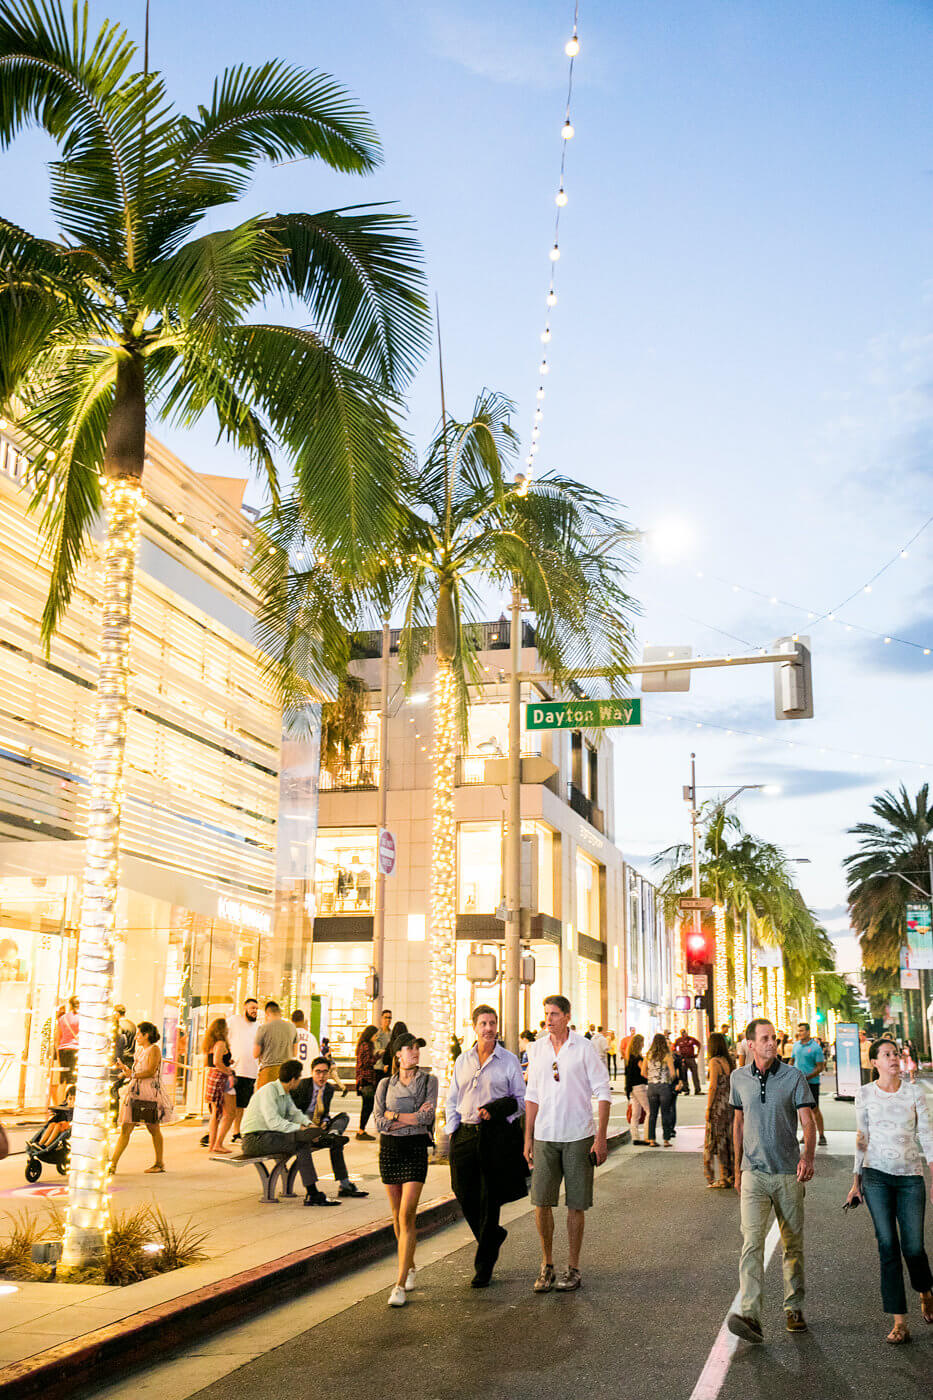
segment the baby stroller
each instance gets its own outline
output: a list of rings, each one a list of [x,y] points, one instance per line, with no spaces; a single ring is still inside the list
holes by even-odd
[[[63,1105],[51,1109],[47,1120],[26,1143],[25,1151],[27,1159],[25,1167],[26,1181],[37,1182],[41,1176],[43,1163],[55,1166],[61,1176],[67,1175],[67,1162],[71,1131],[71,1120],[74,1098],[73,1089],[70,1089]],[[57,1133],[51,1142],[44,1145],[41,1140],[52,1125],[63,1125],[64,1130]]]

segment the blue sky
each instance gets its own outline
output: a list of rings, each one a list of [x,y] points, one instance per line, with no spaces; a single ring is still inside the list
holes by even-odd
[[[619,497],[636,525],[689,524],[690,545],[674,560],[648,546],[634,589],[644,604],[640,640],[691,645],[706,654],[807,629],[806,611],[832,608],[884,565],[930,513],[930,449],[933,420],[933,270],[931,266],[933,5],[902,0],[638,0],[583,0],[559,281],[539,465],[576,475]],[[244,205],[246,210],[306,209],[390,198],[416,217],[441,310],[449,404],[462,413],[484,385],[514,397],[521,429],[530,429],[547,283],[572,4],[562,0],[446,0],[436,3],[215,0],[152,0],[152,54],[181,106],[206,98],[214,73],[229,63],[278,56],[333,72],[372,113],[386,150],[385,168],[364,182],[334,176],[306,163],[261,173]],[[844,828],[865,816],[872,793],[903,781],[912,791],[933,774],[929,701],[933,656],[856,631],[857,626],[933,647],[933,527],[865,594],[813,629],[815,720],[775,724],[768,669],[698,673],[689,695],[646,696],[644,730],[618,735],[618,842],[639,859],[687,832],[681,788],[695,746],[702,783],[780,782],[783,795],[740,799],[747,824],[813,862],[800,870],[804,895],[842,931]],[[29,135],[2,157],[4,213],[37,230],[48,229],[43,139]],[[160,434],[197,469],[236,473],[239,464],[203,430]],[[411,429],[423,444],[437,416],[436,369],[428,363],[411,388]],[[92,14],[122,19],[140,33],[142,0],[92,3]]]

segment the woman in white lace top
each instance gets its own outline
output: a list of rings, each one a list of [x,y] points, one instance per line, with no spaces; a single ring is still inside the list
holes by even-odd
[[[873,1042],[868,1058],[877,1068],[878,1080],[861,1085],[856,1094],[856,1147],[853,1184],[847,1199],[849,1205],[866,1200],[877,1237],[881,1268],[881,1288],[884,1311],[894,1315],[894,1324],[886,1339],[891,1345],[910,1341],[902,1261],[906,1262],[912,1288],[920,1294],[923,1321],[933,1324],[933,1273],[924,1246],[925,1186],[922,1158],[933,1164],[933,1132],[923,1085],[902,1079],[897,1046],[887,1038]]]

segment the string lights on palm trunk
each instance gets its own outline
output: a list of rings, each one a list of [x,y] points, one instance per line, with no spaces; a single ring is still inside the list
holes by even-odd
[[[540,339],[543,348],[538,370],[538,384],[531,437],[526,462],[529,479],[533,472],[541,434],[545,393],[544,381],[550,370],[548,357],[552,334],[552,323],[554,308],[557,303],[557,265],[561,256],[560,233],[561,213],[568,203],[566,184],[567,147],[575,134],[572,112],[574,65],[580,50],[578,30],[579,4],[575,3],[572,34],[563,48],[568,60],[568,79],[564,118],[560,133],[561,147],[558,188],[555,197],[556,208],[553,243],[549,251],[549,273],[545,320]]]

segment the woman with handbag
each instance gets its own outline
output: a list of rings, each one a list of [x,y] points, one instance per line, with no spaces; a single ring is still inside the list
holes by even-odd
[[[154,1164],[145,1170],[147,1174],[164,1173],[163,1142],[160,1124],[170,1116],[171,1110],[168,1099],[161,1086],[161,1053],[159,1045],[160,1037],[156,1026],[146,1020],[138,1024],[132,1073],[117,1120],[120,1128],[120,1136],[111,1161],[111,1173],[115,1174],[117,1165],[128,1143],[134,1126],[143,1123],[152,1139],[155,1156]]]
[[[868,1053],[878,1079],[861,1085],[856,1092],[856,1146],[853,1183],[846,1200],[847,1208],[866,1200],[874,1227],[880,1256],[883,1311],[894,1315],[894,1325],[884,1340],[895,1346],[910,1341],[902,1262],[906,1262],[912,1288],[919,1293],[923,1322],[933,1323],[933,1272],[923,1244],[926,1186],[923,1173],[923,1158],[933,1166],[933,1136],[924,1089],[901,1078],[898,1047],[889,1039],[874,1040]]]
[[[235,1094],[235,1077],[232,1070],[233,1060],[228,1037],[228,1026],[225,1018],[219,1017],[214,1020],[207,1029],[203,1045],[207,1070],[206,1099],[209,1106],[210,1126],[208,1143],[209,1151],[216,1155],[231,1155],[231,1150],[223,1145],[227,1133],[233,1122],[236,1107]]]

